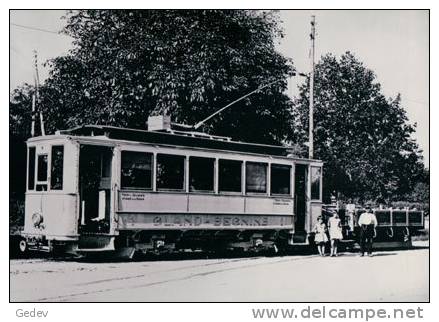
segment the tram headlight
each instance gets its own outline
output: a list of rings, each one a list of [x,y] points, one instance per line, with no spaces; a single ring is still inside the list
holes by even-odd
[[[32,216],[32,220],[34,227],[40,227],[40,225],[41,225],[43,221],[43,217],[42,214],[38,213],[34,213]]]

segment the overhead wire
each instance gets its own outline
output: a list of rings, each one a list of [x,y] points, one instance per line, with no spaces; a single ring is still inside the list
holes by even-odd
[[[20,28],[29,30],[42,32],[54,34],[60,36],[69,37],[70,39],[70,36],[66,35],[56,31],[46,29],[35,27],[19,24],[14,23],[10,23],[11,26],[19,27]]]

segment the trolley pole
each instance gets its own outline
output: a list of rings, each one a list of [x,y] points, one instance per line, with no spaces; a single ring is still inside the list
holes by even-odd
[[[310,86],[309,109],[309,158],[312,159],[314,154],[313,139],[313,126],[314,120],[313,121],[314,98],[314,79],[315,57],[315,17],[313,14],[311,17],[311,32],[310,36],[311,40],[311,65],[310,82]]]

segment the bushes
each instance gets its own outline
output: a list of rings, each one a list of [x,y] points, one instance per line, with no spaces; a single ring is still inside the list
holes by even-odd
[[[12,195],[10,198],[9,205],[9,219],[10,231],[12,232],[18,229],[24,225],[24,221],[25,203],[23,199],[17,198],[16,197]]]
[[[425,213],[425,215],[429,215],[429,203],[416,202],[400,201],[396,201],[391,203],[391,207],[396,208],[404,208],[408,207],[409,209],[413,209],[415,208],[419,210],[423,210]]]

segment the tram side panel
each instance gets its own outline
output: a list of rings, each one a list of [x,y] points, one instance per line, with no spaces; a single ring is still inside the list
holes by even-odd
[[[119,197],[118,230],[159,229],[286,229],[291,230],[293,226],[293,198],[281,198],[238,196],[196,195],[169,193],[156,193],[119,191]]]
[[[207,235],[213,235],[220,231],[228,232],[247,231],[246,235],[252,231],[283,231],[291,233],[294,228],[294,203],[293,194],[290,188],[288,194],[275,196],[268,193],[252,195],[243,193],[245,185],[245,161],[249,159],[254,162],[263,162],[269,166],[269,159],[254,156],[250,157],[237,154],[219,154],[203,151],[169,149],[164,147],[154,147],[127,145],[122,145],[115,149],[115,157],[117,165],[114,169],[115,182],[118,188],[115,194],[115,234],[122,234],[122,239],[127,234],[144,232],[152,236],[156,232],[158,237],[162,233],[168,236],[178,236],[174,232],[205,231]],[[195,156],[201,158],[217,159],[215,168],[221,160],[236,160],[241,163],[241,192],[230,193],[218,192],[218,187],[214,185],[211,192],[195,192],[190,190],[188,181],[189,177],[190,159]],[[151,168],[152,183],[149,189],[132,189],[123,187],[120,171],[123,167],[122,154],[126,151],[130,153],[143,153],[146,161],[149,153],[150,160],[145,168]],[[177,154],[185,157],[185,163],[184,188],[179,191],[172,191],[160,190],[157,183],[157,159],[160,154]],[[280,161],[272,160],[274,164],[278,162],[291,166],[291,172],[294,168],[292,162],[284,160]],[[219,178],[214,169],[212,181],[218,183]],[[143,156],[137,155],[138,159]]]

